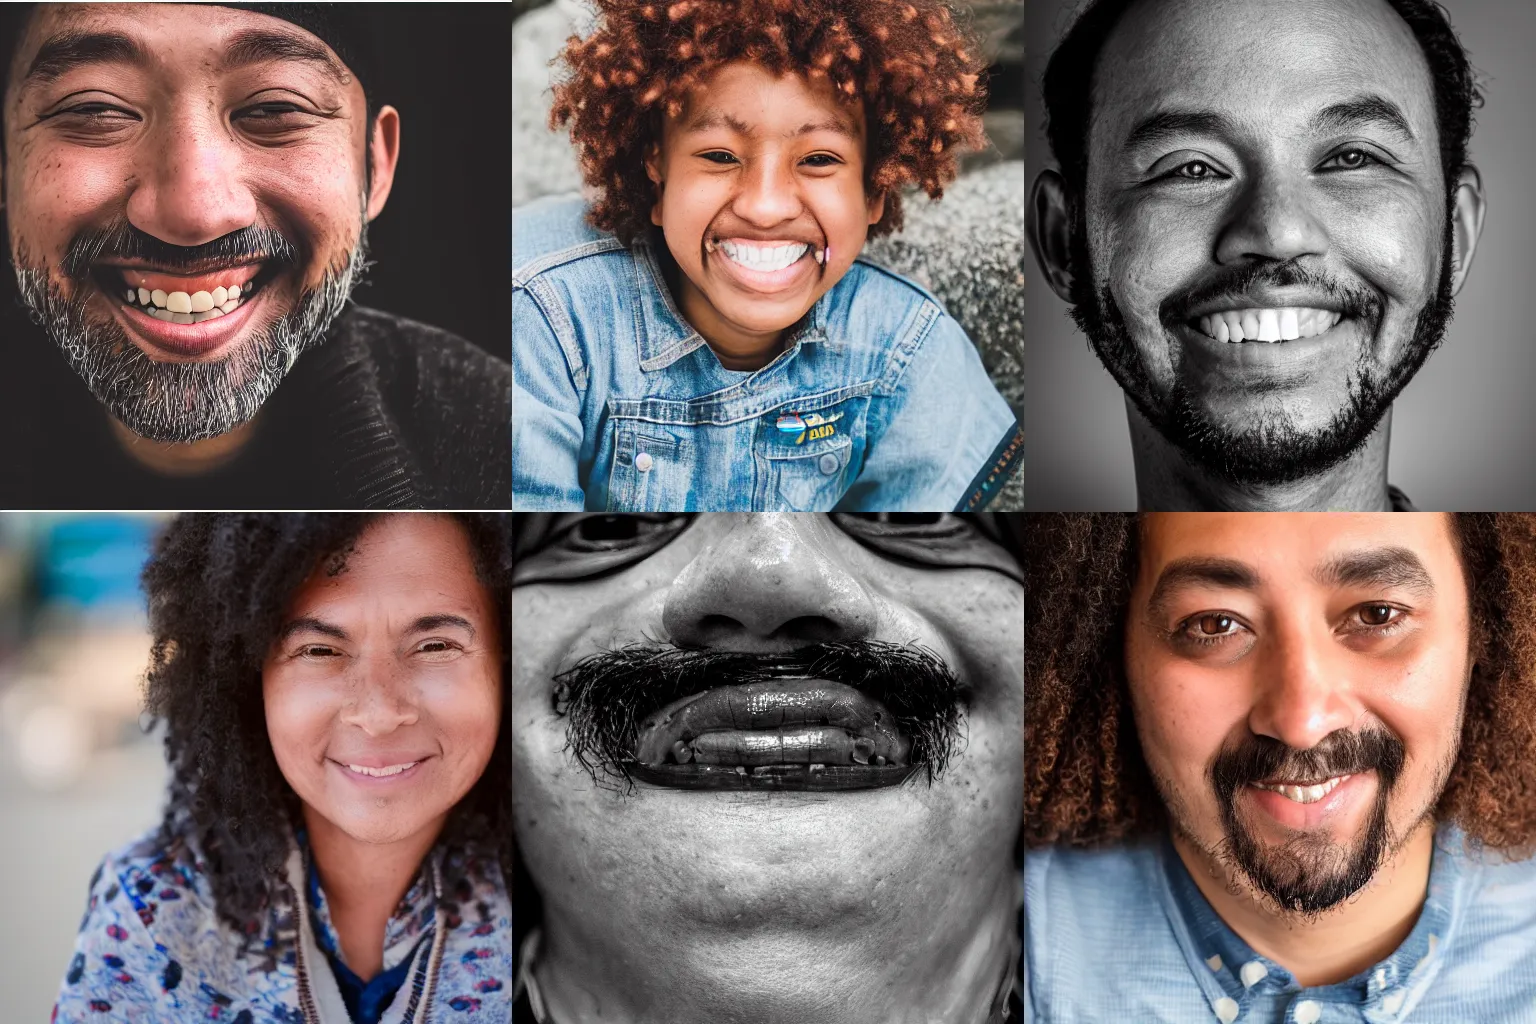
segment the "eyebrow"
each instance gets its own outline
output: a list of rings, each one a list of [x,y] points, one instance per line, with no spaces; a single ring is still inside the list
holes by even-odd
[[[1313,131],[1320,134],[1373,126],[1389,130],[1401,135],[1412,141],[1418,141],[1401,109],[1392,101],[1376,95],[1368,95],[1326,107],[1311,118],[1310,126]]]
[[[411,626],[407,632],[413,633],[430,631],[445,627],[457,627],[466,631],[472,638],[477,635],[477,631],[471,622],[463,616],[452,614],[436,614],[419,617]]]
[[[1148,601],[1148,612],[1156,616],[1176,592],[1186,588],[1203,585],[1252,591],[1260,588],[1262,581],[1256,571],[1244,563],[1235,560],[1209,557],[1187,557],[1170,562],[1160,574]]]
[[[23,82],[50,82],[77,68],[96,63],[128,63],[142,66],[149,63],[148,54],[138,42],[123,33],[110,32],[69,31],[50,37],[40,47],[23,77]]]
[[[728,112],[715,109],[708,109],[701,112],[689,120],[683,130],[688,132],[701,131],[723,127],[742,135],[756,134],[752,127],[736,118]],[[796,137],[819,131],[833,132],[856,140],[858,136],[854,128],[842,119],[830,117],[819,120],[806,122],[794,131],[786,133],[786,137]]]
[[[1232,123],[1222,115],[1207,111],[1165,111],[1150,116],[1137,123],[1126,137],[1124,148],[1131,149],[1163,143],[1174,138],[1191,135],[1227,135],[1232,133]]]
[[[1418,557],[1407,548],[1391,547],[1348,553],[1331,560],[1319,568],[1315,577],[1323,584],[1338,587],[1402,588],[1427,595],[1433,593],[1435,589],[1432,577]]]
[[[229,71],[271,61],[295,61],[316,65],[340,85],[348,84],[350,77],[346,71],[323,45],[287,33],[261,29],[249,29],[236,34],[230,42],[218,67],[219,71]]]
[[[344,641],[350,638],[349,634],[339,626],[314,617],[300,617],[290,621],[281,628],[278,638],[280,642],[287,640],[296,634],[303,632],[311,632]]]

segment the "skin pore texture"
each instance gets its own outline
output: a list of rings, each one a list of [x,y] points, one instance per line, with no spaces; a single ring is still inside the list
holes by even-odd
[[[1439,341],[1452,297],[1465,281],[1485,214],[1481,179],[1469,165],[1448,188],[1440,157],[1431,72],[1410,27],[1382,0],[1170,0],[1133,5],[1109,36],[1096,64],[1083,215],[1075,217],[1070,186],[1055,169],[1040,174],[1031,205],[1031,242],[1050,286],[1076,310],[1100,357],[1126,392],[1141,509],[1390,509],[1387,481],[1391,402]],[[1241,343],[1210,318],[1240,321],[1253,310]],[[1286,324],[1286,310],[1296,311],[1293,340],[1269,342]],[[1260,322],[1259,310],[1272,310],[1272,326]]]
[[[186,473],[222,464],[252,433],[238,431],[337,312],[361,269],[365,223],[381,213],[390,191],[399,150],[399,117],[393,107],[379,107],[370,129],[362,86],[321,40],[293,24],[268,16],[216,6],[84,4],[40,7],[13,60],[5,97],[5,200],[11,248],[27,299],[95,393],[143,443],[119,435],[126,451],[158,471]],[[197,293],[237,284],[247,293],[222,316],[191,324],[165,322],[125,299],[126,288],[147,285],[146,293],[184,291],[198,307]],[[118,36],[118,45],[88,45],[58,61],[38,60],[62,42]],[[65,271],[72,248],[88,256],[78,275]],[[132,374],[126,394],[103,394],[113,381]],[[82,242],[94,232],[108,239],[94,254]]]
[[[1127,674],[1141,747],[1172,821],[1175,848],[1211,907],[1255,950],[1292,971],[1303,986],[1338,983],[1388,956],[1410,932],[1425,899],[1433,844],[1432,811],[1456,757],[1470,671],[1468,594],[1449,518],[1439,514],[1363,514],[1247,515],[1152,514],[1145,523],[1126,629]],[[1221,751],[1278,741],[1291,753],[1329,750],[1341,734],[1383,733],[1402,745],[1403,763],[1386,795],[1384,860],[1366,885],[1326,909],[1306,913],[1283,909],[1237,864],[1210,770]],[[1354,773],[1322,800],[1304,804],[1249,783],[1236,787],[1232,812],[1255,843],[1260,867],[1307,890],[1342,868],[1360,850],[1383,787],[1382,771]]]
[[[513,619],[530,624],[513,651],[515,822],[518,849],[544,900],[543,943],[536,976],[552,1019],[567,1023],[689,1020],[841,1024],[981,1020],[1011,958],[1018,905],[1014,851],[1021,815],[1022,586],[996,571],[899,563],[859,543],[823,515],[721,514],[698,518],[664,548],[609,575],[571,582],[527,584],[513,588]],[[904,785],[847,792],[722,792],[598,783],[566,751],[566,722],[552,713],[553,677],[584,656],[643,640],[695,649],[777,654],[820,642],[871,640],[922,644],[947,662],[969,693],[963,709],[960,751],[931,785],[921,774]]]
[[[295,594],[282,632],[263,663],[263,692],[269,736],[279,768],[301,800],[313,856],[347,965],[364,980],[381,970],[385,927],[393,910],[411,886],[454,805],[471,789],[489,763],[502,717],[500,636],[493,597],[477,577],[467,535],[453,519],[422,513],[404,513],[384,518],[361,534],[340,572],[332,575],[328,561]],[[380,769],[414,762],[415,767],[394,777],[359,776],[347,764]]]
[[[862,248],[869,228],[883,216],[884,197],[865,194],[866,135],[861,105],[837,103],[827,80],[814,84],[795,73],[777,77],[759,64],[736,62],[719,67],[692,95],[680,115],[666,117],[660,149],[647,160],[647,172],[659,191],[652,215],[682,273],[673,285],[684,318],[703,336],[726,369],[753,370],[768,364],[783,348],[785,333],[845,274]],[[770,272],[743,266],[726,251],[738,244],[759,249],[804,244],[805,252],[793,265]],[[830,246],[830,259],[818,261]]]

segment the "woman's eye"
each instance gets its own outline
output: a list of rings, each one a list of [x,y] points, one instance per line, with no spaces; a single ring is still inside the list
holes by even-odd
[[[1333,167],[1339,169],[1360,169],[1375,163],[1381,163],[1374,156],[1360,149],[1352,149],[1339,153],[1325,162],[1324,167]]]
[[[324,645],[307,645],[300,650],[300,655],[306,657],[323,658],[339,656],[339,652],[335,648]]]
[[[444,640],[430,640],[421,644],[418,649],[421,653],[433,654],[450,652],[456,649],[456,645]]]
[[[1232,632],[1236,622],[1229,616],[1220,614],[1208,614],[1199,617],[1195,624],[1203,636],[1213,636],[1226,635]]]
[[[816,168],[824,168],[836,166],[842,162],[839,159],[829,154],[815,154],[806,157],[803,163]]]
[[[734,162],[735,158],[732,154],[721,151],[714,151],[701,154],[702,158],[708,161],[719,164],[726,164]]]

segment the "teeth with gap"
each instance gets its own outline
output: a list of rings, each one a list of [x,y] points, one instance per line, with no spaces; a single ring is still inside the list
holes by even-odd
[[[189,324],[217,318],[232,312],[240,305],[243,290],[238,284],[226,287],[220,286],[210,291],[168,293],[157,289],[152,291],[142,287],[124,289],[125,300],[147,314],[166,322]],[[243,291],[249,295],[249,287]]]
[[[1309,804],[1320,801],[1350,776],[1346,775],[1336,777],[1321,783],[1310,785],[1267,784],[1257,783],[1253,784],[1258,788],[1278,793],[1296,803]]]
[[[1336,311],[1299,307],[1287,308],[1229,310],[1200,317],[1196,324],[1201,332],[1219,341],[1233,343],[1246,341],[1275,342],[1314,337],[1328,331],[1342,319],[1342,314]]]
[[[805,243],[774,246],[758,246],[724,240],[720,240],[717,246],[728,258],[748,268],[761,272],[772,272],[785,269],[801,258],[811,248]]]
[[[414,766],[420,762],[411,762],[404,764],[375,769],[358,765],[350,764],[346,767],[352,772],[373,777],[386,777],[396,775]]]

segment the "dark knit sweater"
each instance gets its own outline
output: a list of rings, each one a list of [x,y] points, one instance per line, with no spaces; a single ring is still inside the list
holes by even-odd
[[[174,477],[152,472],[122,450],[104,410],[38,329],[11,317],[5,340],[14,374],[0,374],[0,422],[11,441],[0,449],[0,507],[98,509],[148,508],[273,509],[453,508],[502,509],[510,507],[510,364],[445,331],[371,309],[353,306],[333,325],[325,342],[302,357],[255,418],[252,437],[231,462],[194,477]]]

